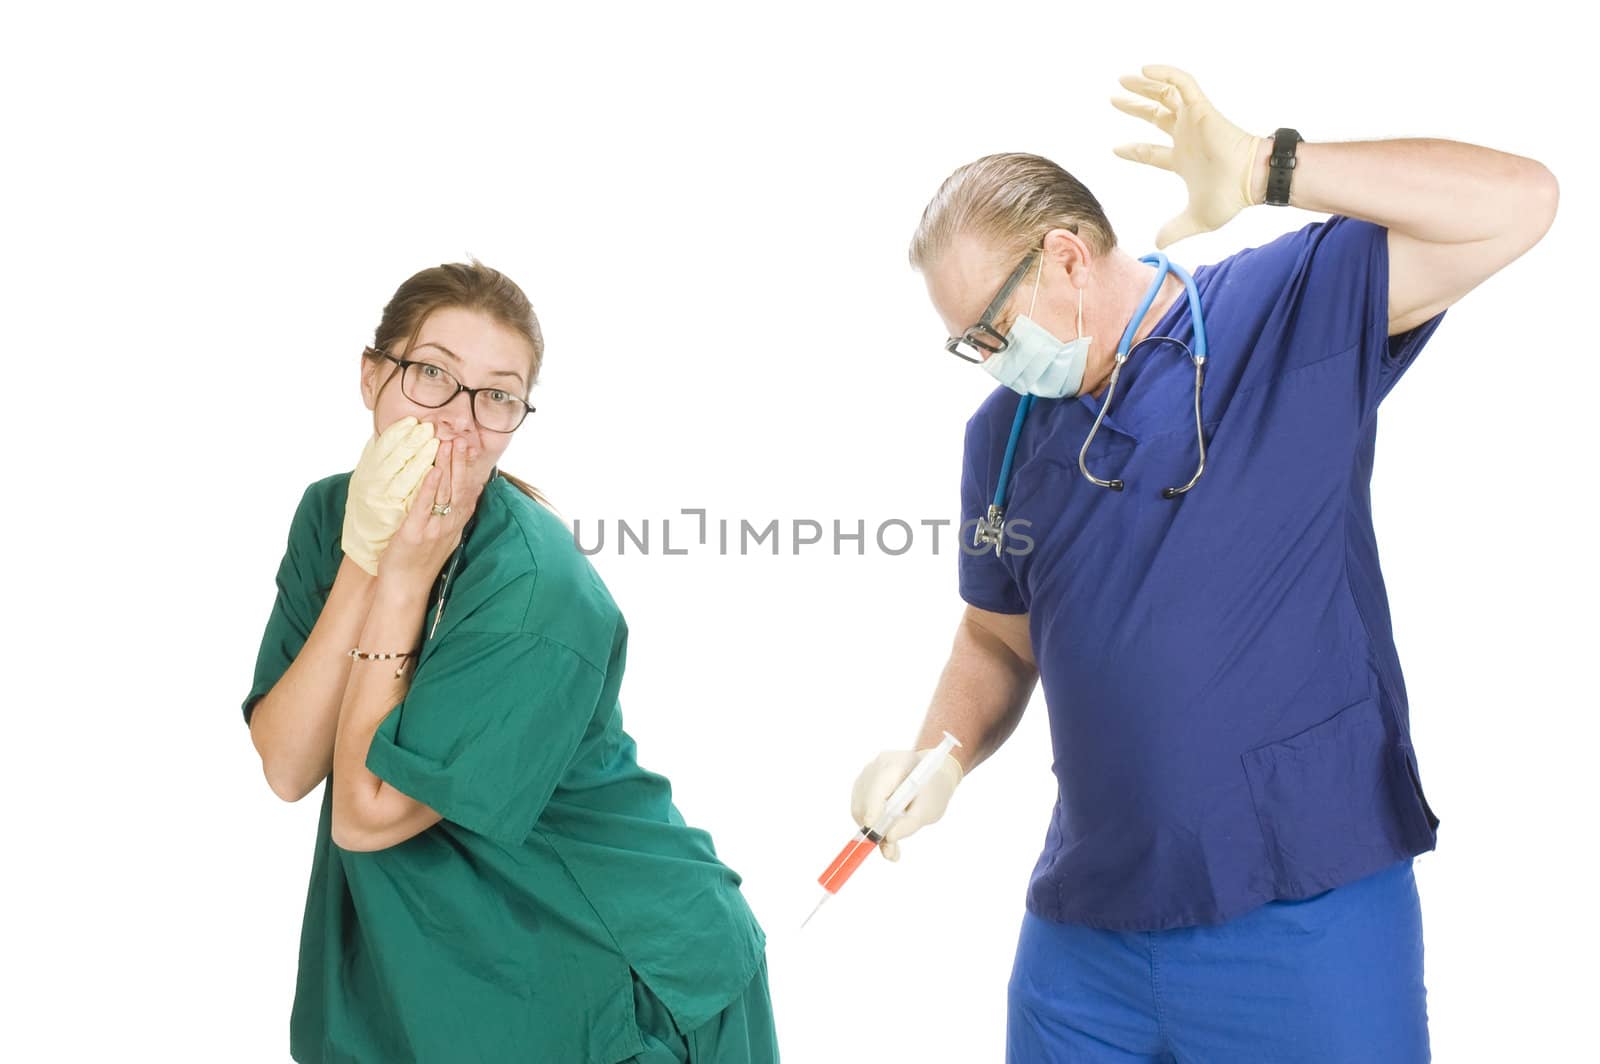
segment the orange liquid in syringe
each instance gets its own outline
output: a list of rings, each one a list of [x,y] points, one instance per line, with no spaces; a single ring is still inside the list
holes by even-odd
[[[859,833],[843,849],[818,879],[819,884],[830,893],[836,893],[843,884],[876,848],[877,842],[870,833]]]

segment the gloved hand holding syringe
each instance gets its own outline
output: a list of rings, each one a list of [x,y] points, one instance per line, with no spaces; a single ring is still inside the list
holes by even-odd
[[[862,826],[818,879],[824,893],[802,927],[841,886],[879,844],[884,844],[886,857],[897,858],[897,839],[940,817],[962,775],[962,767],[949,751],[962,743],[945,731],[941,743],[925,752],[893,751],[884,753],[867,766],[856,782],[852,796],[852,813]],[[920,798],[917,809],[908,817],[908,805]],[[883,791],[893,785],[893,791],[884,800]]]

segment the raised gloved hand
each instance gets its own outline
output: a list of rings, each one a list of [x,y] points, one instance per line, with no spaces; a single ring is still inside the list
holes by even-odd
[[[1245,207],[1254,203],[1251,187],[1261,139],[1236,126],[1215,109],[1189,74],[1172,66],[1150,65],[1142,67],[1143,76],[1126,75],[1118,83],[1152,102],[1112,96],[1111,103],[1120,110],[1153,123],[1173,139],[1170,147],[1147,143],[1125,144],[1112,149],[1118,157],[1176,172],[1186,183],[1190,199],[1185,210],[1164,224],[1155,239],[1159,249],[1185,237],[1219,228]]]
[[[434,436],[432,424],[410,416],[398,419],[368,440],[350,479],[342,533],[342,548],[363,570],[376,577],[379,557],[407,515],[414,494],[433,463],[439,442]]]
[[[947,753],[934,775],[927,779],[907,807],[905,813],[892,823],[879,847],[884,856],[891,860],[899,860],[899,841],[920,828],[940,819],[964,773],[959,762]],[[891,794],[910,773],[927,750],[914,751],[886,751],[867,764],[853,785],[851,801],[852,816],[861,827],[869,827],[881,814]]]

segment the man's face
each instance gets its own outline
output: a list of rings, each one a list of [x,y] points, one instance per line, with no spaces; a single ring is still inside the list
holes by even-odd
[[[991,327],[1001,336],[1006,336],[1019,315],[1025,315],[1063,342],[1077,336],[1076,319],[1077,298],[1068,270],[1086,263],[1086,249],[1074,232],[1057,228],[1045,236],[1043,251],[1024,272],[1007,298],[992,316]],[[1004,257],[985,242],[973,236],[958,237],[944,256],[925,271],[925,280],[931,300],[949,335],[956,338],[975,325],[1022,260]]]
[[[977,322],[1018,262],[1002,262],[994,250],[976,237],[963,235],[957,238],[948,251],[923,273],[931,301],[945,327],[948,337],[960,336]],[[1025,279],[1031,283],[1017,285],[991,321],[992,329],[1004,337],[1016,319],[1019,297],[1025,296],[1032,300],[1031,270]],[[979,357],[989,357],[985,351]]]
[[[534,352],[522,336],[481,312],[454,307],[437,310],[428,316],[410,352],[391,351],[394,356],[432,364],[465,386],[498,389],[525,399]],[[362,360],[361,381],[364,403],[374,413],[374,430],[378,432],[407,415],[432,424],[439,442],[453,441],[467,459],[469,480],[482,484],[515,434],[485,430],[476,423],[468,394],[462,391],[441,407],[427,407],[412,401],[403,392],[400,366],[386,359],[367,357]]]

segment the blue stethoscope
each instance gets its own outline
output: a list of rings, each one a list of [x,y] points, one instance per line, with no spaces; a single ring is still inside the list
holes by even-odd
[[[1079,467],[1084,477],[1098,486],[1121,492],[1125,483],[1120,479],[1105,480],[1095,476],[1086,466],[1086,455],[1114,394],[1121,369],[1131,353],[1131,347],[1160,340],[1168,340],[1184,348],[1195,367],[1195,412],[1200,461],[1193,476],[1182,487],[1163,487],[1162,498],[1175,498],[1192,488],[1205,469],[1205,442],[1201,422],[1201,393],[1204,363],[1207,357],[1207,342],[1197,285],[1186,270],[1170,262],[1163,252],[1154,252],[1141,257],[1139,261],[1157,266],[1157,273],[1120,339],[1106,396],[1079,453]],[[1176,274],[1184,284],[1193,323],[1195,351],[1172,336],[1149,336],[1132,346],[1132,338],[1160,290],[1169,271]],[[974,536],[974,546],[994,545],[997,556],[1001,552],[1004,526],[1004,508],[1014,455],[1024,423],[1036,396],[1027,393],[1019,403],[1002,463],[994,499],[984,518],[979,520]]]

